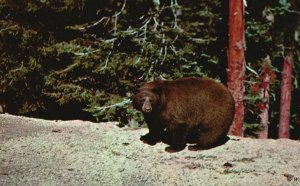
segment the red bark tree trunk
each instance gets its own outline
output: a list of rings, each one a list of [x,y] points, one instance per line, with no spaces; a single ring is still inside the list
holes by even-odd
[[[270,81],[270,77],[269,73],[265,72],[265,70],[261,70],[263,71],[263,74],[261,74],[262,78],[260,96],[260,100],[262,100],[262,108],[260,108],[261,113],[259,115],[261,121],[260,122],[260,123],[263,128],[258,133],[258,138],[262,139],[266,139],[268,138],[268,134],[269,116],[269,99]]]
[[[291,101],[292,81],[292,74],[293,58],[293,54],[290,50],[284,59],[282,74],[281,90],[280,103],[280,111],[279,126],[279,130],[278,134],[279,138],[289,138],[290,122],[290,109]]]
[[[236,111],[234,120],[230,132],[232,135],[243,136],[244,109],[244,103],[243,105],[244,95],[245,60],[244,52],[245,48],[244,29],[244,7],[243,0],[229,0],[229,38],[228,61],[228,67],[227,71],[228,83],[228,87],[232,94],[235,101],[235,107]]]

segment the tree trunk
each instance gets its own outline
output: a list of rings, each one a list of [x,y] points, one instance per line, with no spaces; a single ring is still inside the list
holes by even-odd
[[[261,113],[259,115],[260,119],[260,123],[262,127],[262,128],[258,133],[258,138],[262,139],[266,139],[268,138],[268,134],[269,116],[269,99],[270,83],[270,79],[271,79],[269,70],[265,69],[266,68],[270,69],[270,65],[266,65],[262,67],[261,82],[260,99],[262,102],[262,108],[260,108]],[[271,63],[269,58],[267,58],[264,60],[268,62],[266,63]]]
[[[260,97],[263,99],[264,99],[268,100],[265,104],[264,102],[264,107],[259,115],[261,121],[260,122],[262,128],[258,133],[258,138],[261,139],[267,139],[268,137],[268,133],[269,117],[269,94],[268,90],[262,90]],[[271,77],[267,76],[266,76],[266,81],[269,81],[267,78],[269,79]],[[269,88],[269,85],[268,86]]]
[[[231,130],[231,135],[243,136],[244,109],[243,98],[244,100],[244,91],[245,63],[245,59],[244,52],[245,48],[244,29],[244,7],[243,0],[229,0],[229,38],[228,61],[228,67],[227,71],[228,81],[228,87],[232,94],[235,101],[235,109],[236,111],[235,116]]]
[[[279,138],[289,138],[290,122],[290,109],[291,101],[292,81],[292,74],[293,58],[293,54],[290,50],[284,59],[282,74],[281,90],[280,103],[280,109],[279,128],[279,132],[278,134]]]

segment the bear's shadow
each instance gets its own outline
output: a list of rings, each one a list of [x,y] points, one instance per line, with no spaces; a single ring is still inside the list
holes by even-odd
[[[225,144],[231,139],[226,135],[225,137],[220,139],[217,143],[214,144],[209,147],[206,147],[198,150],[206,150],[220,146]],[[171,145],[171,138],[170,134],[166,131],[165,131],[162,139],[161,142],[168,145]],[[195,137],[193,135],[189,135],[188,137],[187,135],[187,145],[194,145],[196,144],[195,140],[196,141]]]

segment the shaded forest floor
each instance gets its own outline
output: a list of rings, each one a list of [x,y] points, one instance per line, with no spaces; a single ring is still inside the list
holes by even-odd
[[[73,121],[52,121],[1,114],[0,119],[0,185],[105,185],[184,185],[300,185],[300,166],[299,162],[300,142],[286,139],[276,140],[264,140],[232,137],[226,144],[209,150],[194,152],[186,149],[180,152],[171,154],[164,151],[166,144],[161,143],[154,146],[143,144],[139,139],[140,135],[147,133],[147,129],[126,128],[118,128],[115,123],[94,123],[77,120]]]

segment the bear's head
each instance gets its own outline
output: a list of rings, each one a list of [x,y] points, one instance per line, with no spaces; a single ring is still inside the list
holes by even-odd
[[[155,91],[151,90],[144,89],[140,89],[132,98],[132,102],[133,108],[134,108],[142,112],[143,113],[150,113],[158,109],[159,103],[159,96]]]

